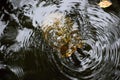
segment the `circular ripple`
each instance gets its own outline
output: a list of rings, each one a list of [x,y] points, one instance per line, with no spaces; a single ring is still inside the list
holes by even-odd
[[[119,76],[120,70],[120,61],[119,63],[120,54],[119,56],[120,50],[120,19],[114,14],[110,12],[106,12],[97,5],[90,4],[85,0],[64,0],[52,2],[50,1],[47,2],[43,1],[41,2],[37,1],[21,0],[19,5],[14,5],[15,9],[15,13],[10,12],[6,10],[1,17],[1,22],[0,24],[3,25],[0,31],[0,39],[3,36],[9,37],[4,39],[2,39],[9,43],[6,44],[2,42],[0,42],[0,55],[2,54],[4,58],[0,59],[6,61],[5,65],[9,66],[9,71],[15,74],[21,79],[28,80],[29,78],[39,80],[39,79],[64,80],[98,80],[119,80],[120,78],[120,74]],[[66,57],[62,58],[60,55],[60,52],[55,49],[51,46],[44,40],[42,32],[40,29],[42,26],[43,21],[44,21],[46,16],[57,12],[58,12],[62,13],[71,18],[75,25],[77,26],[81,36],[85,43],[83,47],[82,48],[78,48],[70,57]],[[13,27],[12,29],[6,28],[10,26],[11,25],[7,23],[12,23],[11,19],[8,19],[5,24],[3,15],[7,16],[6,15],[15,20],[16,26],[20,27],[15,29]],[[15,31],[14,33],[10,32],[8,31],[13,29]],[[12,36],[15,32],[15,34],[12,39],[9,35]],[[8,32],[9,33],[5,32],[4,33],[5,27]],[[9,44],[10,41],[13,41],[13,43]],[[15,37],[16,42],[12,40],[14,40]],[[16,4],[16,3],[11,2],[11,3]],[[31,25],[28,23],[32,23]],[[11,13],[13,14],[8,14]],[[20,35],[22,34],[23,36]]]

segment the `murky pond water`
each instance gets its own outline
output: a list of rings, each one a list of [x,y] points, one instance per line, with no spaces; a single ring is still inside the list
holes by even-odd
[[[1,1],[0,2],[0,80],[120,80],[120,0],[112,0],[113,5],[107,8],[103,9],[98,6],[99,0],[7,0]],[[79,30],[79,34],[84,42],[83,47],[78,49],[72,53],[70,57],[61,57],[61,54],[58,49],[54,48],[50,44],[50,43],[45,40],[43,32],[41,28],[47,24],[51,24],[51,19],[55,17],[59,19],[60,16],[55,13],[59,13],[70,18],[74,25]],[[53,39],[51,34],[49,41],[55,43]],[[56,14],[51,18],[48,16],[52,14]],[[76,40],[71,43],[76,45]],[[55,42],[59,44],[59,42]]]

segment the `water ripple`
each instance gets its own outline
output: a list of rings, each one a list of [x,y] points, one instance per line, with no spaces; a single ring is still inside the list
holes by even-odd
[[[20,0],[19,2],[15,1],[10,1],[11,5],[14,7],[13,13],[8,10],[5,7],[6,11],[2,9],[2,16],[0,13],[0,26],[1,24],[0,33],[0,55],[2,58],[0,57],[0,71],[2,71],[2,69],[8,70],[8,73],[18,77],[21,80],[35,79],[38,80],[43,79],[43,80],[47,79],[56,80],[119,80],[120,78],[120,74],[119,76],[120,70],[119,71],[120,65],[120,61],[119,63],[120,57],[120,20],[118,16],[111,12],[107,12],[99,7],[98,5],[89,3],[87,0],[69,0],[51,1],[25,0]],[[84,45],[80,50],[76,50],[70,57],[61,57],[61,53],[57,50],[55,49],[46,42],[43,36],[45,34],[41,33],[43,32],[41,29],[45,20],[47,25],[47,22],[48,16],[54,13],[61,13],[66,16],[71,18],[73,22],[75,27],[80,31],[80,34],[85,43]],[[10,17],[7,20],[6,17]],[[6,65],[8,67],[6,67],[2,65]],[[60,16],[55,16],[58,17]],[[85,56],[82,55],[84,54]]]

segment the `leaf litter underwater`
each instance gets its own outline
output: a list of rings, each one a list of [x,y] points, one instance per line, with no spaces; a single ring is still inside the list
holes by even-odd
[[[112,5],[108,7],[103,8],[98,5],[100,3],[96,0],[55,0],[57,1],[51,0],[18,0],[20,1],[12,0],[7,0],[5,1],[0,1],[0,59],[0,80],[120,80],[120,61],[119,63],[120,57],[120,5],[118,0],[111,1]]]

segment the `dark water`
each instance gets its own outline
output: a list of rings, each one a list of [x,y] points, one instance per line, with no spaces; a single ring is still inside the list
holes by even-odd
[[[99,0],[0,0],[0,80],[120,80],[120,1],[118,0],[112,0],[113,5],[111,7],[104,9],[100,8],[97,4],[98,4]],[[60,54],[47,44],[43,37],[42,31],[39,29],[45,16],[56,12],[60,12],[65,14],[72,18],[73,20],[79,28],[82,37],[86,44],[82,50],[82,52],[89,55],[84,57],[82,56],[77,52],[74,53],[71,57],[67,58],[62,58],[58,55]]]

